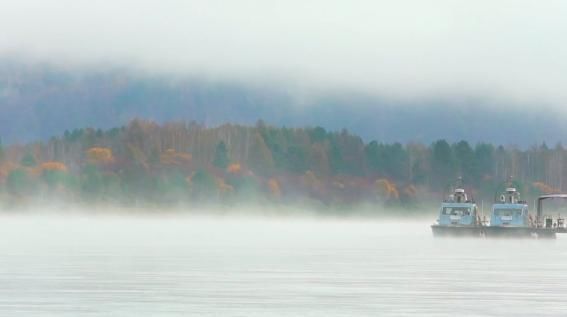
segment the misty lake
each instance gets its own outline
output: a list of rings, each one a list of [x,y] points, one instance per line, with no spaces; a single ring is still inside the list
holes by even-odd
[[[556,241],[433,239],[428,223],[363,220],[173,217],[10,216],[2,215],[0,219],[0,316],[357,316],[398,316],[402,315],[461,316],[558,316],[567,313],[567,237],[559,236]]]

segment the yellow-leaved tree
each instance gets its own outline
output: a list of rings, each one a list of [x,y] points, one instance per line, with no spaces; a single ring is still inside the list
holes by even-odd
[[[382,179],[378,179],[375,183],[375,187],[377,192],[378,197],[385,201],[386,202],[390,202],[393,200],[398,200],[400,195],[398,190],[395,184],[387,179],[383,178]]]
[[[56,161],[50,161],[39,164],[39,170],[41,177],[47,184],[51,188],[55,188],[60,186],[57,185],[61,185],[65,184],[68,168],[64,163]]]
[[[40,169],[42,172],[49,171],[54,171],[67,172],[67,167],[64,163],[56,161],[49,161],[40,164]]]
[[[189,153],[185,152],[178,152],[174,149],[169,149],[160,155],[160,162],[165,165],[170,165],[183,166],[188,164],[191,163],[192,157],[193,156]]]

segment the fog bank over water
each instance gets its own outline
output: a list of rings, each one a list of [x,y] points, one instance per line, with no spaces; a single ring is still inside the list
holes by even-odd
[[[395,1],[277,1],[273,0],[217,1],[144,1],[122,0],[113,2],[20,0],[3,2],[0,12],[0,53],[21,56],[25,59],[49,60],[63,65],[82,64],[127,64],[157,72],[188,73],[214,78],[234,79],[251,82],[286,81],[302,86],[332,90],[348,88],[401,99],[447,96],[480,96],[505,100],[511,103],[531,103],[535,109],[543,104],[553,104],[558,110],[567,99],[564,85],[567,62],[563,57],[567,47],[562,40],[567,28],[564,17],[567,11],[567,4],[563,1],[419,1],[413,0]]]
[[[398,221],[407,222],[436,220],[438,205],[430,202],[424,202],[420,208],[386,207],[376,204],[362,204],[345,207],[335,206],[324,206],[316,204],[299,204],[287,205],[263,203],[259,204],[252,202],[229,206],[225,205],[211,205],[193,206],[183,205],[164,207],[140,206],[124,206],[109,204],[97,204],[89,207],[84,204],[75,204],[62,201],[45,201],[41,203],[34,203],[14,205],[5,204],[0,207],[0,216],[9,219],[27,218],[54,219],[66,219],[121,220],[125,221],[138,219],[152,221],[150,220],[169,219],[183,221],[251,221],[355,221],[385,222]]]

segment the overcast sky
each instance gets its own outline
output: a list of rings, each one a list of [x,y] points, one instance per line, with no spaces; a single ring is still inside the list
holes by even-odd
[[[399,0],[393,1],[363,0],[199,0],[114,0],[110,1],[74,0],[2,0],[0,4],[0,50],[5,54],[63,63],[124,63],[151,69],[255,81],[271,79],[326,89],[356,89],[385,96],[416,98],[446,96],[477,96],[533,104],[551,103],[559,107],[567,101],[567,1],[431,0]]]

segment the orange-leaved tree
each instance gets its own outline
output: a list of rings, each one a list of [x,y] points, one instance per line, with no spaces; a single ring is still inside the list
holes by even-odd
[[[375,186],[377,191],[378,196],[385,201],[399,200],[399,192],[395,184],[389,180],[384,178],[381,179],[379,179],[375,182]]]
[[[65,182],[66,176],[68,169],[64,163],[56,161],[49,161],[40,164],[39,169],[40,174],[43,179],[49,186],[49,187],[53,187],[59,184],[63,184]]]
[[[91,148],[90,148],[86,151],[87,161],[92,164],[97,164],[95,165],[103,164],[101,165],[108,164],[114,162],[114,159],[112,151],[110,148],[102,147],[93,147]]]
[[[268,186],[270,190],[271,195],[275,198],[277,198],[281,197],[281,188],[279,182],[274,178],[270,178],[268,182]]]
[[[231,174],[239,174],[242,170],[240,163],[231,163],[233,164],[229,164],[227,168],[227,172]]]

